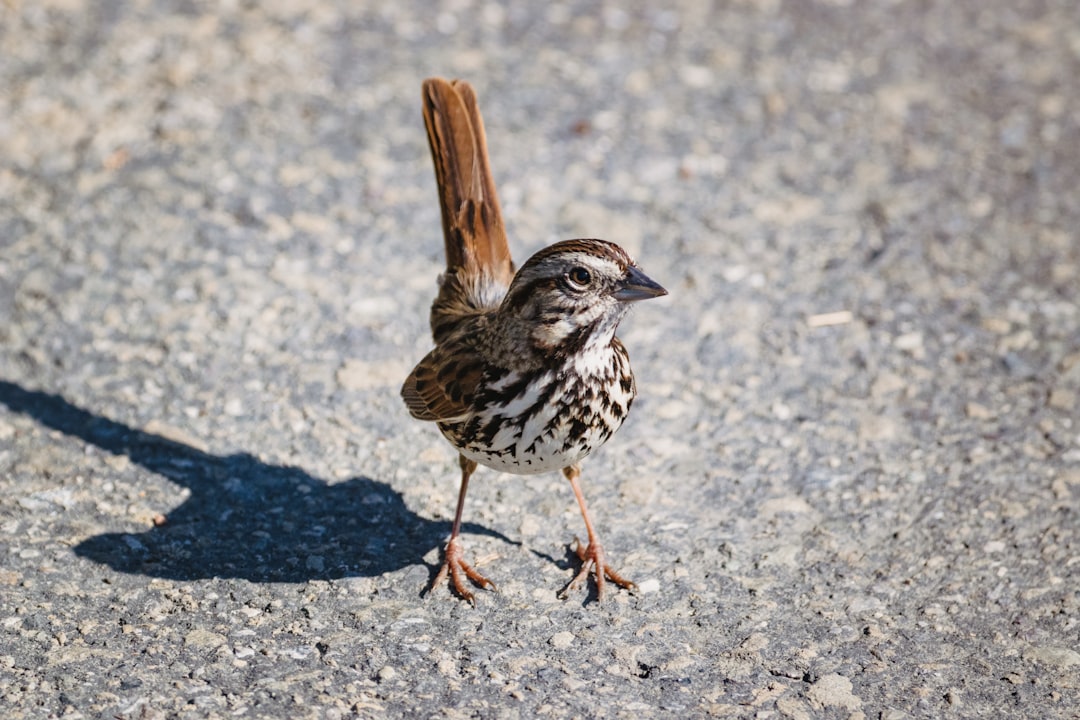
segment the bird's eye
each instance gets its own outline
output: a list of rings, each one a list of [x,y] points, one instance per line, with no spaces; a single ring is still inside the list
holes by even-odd
[[[567,272],[567,277],[571,284],[577,289],[581,289],[589,285],[592,279],[590,272],[585,267],[576,267]]]

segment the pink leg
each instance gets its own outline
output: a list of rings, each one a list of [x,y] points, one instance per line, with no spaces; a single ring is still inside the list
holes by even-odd
[[[497,590],[495,584],[482,575],[464,560],[459,536],[465,498],[470,477],[477,467],[477,463],[461,456],[459,461],[462,471],[462,477],[456,511],[451,533],[444,552],[444,563],[429,588],[429,593],[449,575],[453,589],[463,598],[469,602],[475,604],[474,594],[467,589],[462,574],[478,586]]]
[[[606,564],[604,550],[594,530],[578,480],[581,473],[579,465],[575,464],[563,469],[563,474],[570,482],[582,513],[586,528],[589,545],[583,548],[581,542],[575,538],[577,542],[576,553],[583,563],[581,569],[558,596],[565,598],[569,592],[579,589],[592,570],[596,583],[598,601],[603,599],[606,584],[604,580],[610,580],[621,588],[632,589],[637,588],[633,582],[622,577],[612,568]]]

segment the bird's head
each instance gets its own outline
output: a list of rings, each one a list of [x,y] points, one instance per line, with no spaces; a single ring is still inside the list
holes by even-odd
[[[499,314],[529,327],[531,339],[538,350],[569,352],[577,352],[593,343],[610,343],[619,322],[633,302],[666,295],[667,291],[643,273],[621,247],[613,243],[596,239],[579,239],[559,242],[537,252],[518,270],[499,309]]]

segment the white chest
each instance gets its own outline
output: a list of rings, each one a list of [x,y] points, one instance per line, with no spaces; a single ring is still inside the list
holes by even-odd
[[[522,386],[522,377],[512,373],[492,384],[488,397],[469,419],[461,423],[439,425],[443,433],[465,457],[497,470],[518,474],[532,474],[559,470],[577,462],[604,443],[621,425],[633,400],[634,390],[629,364],[624,354],[610,350],[604,353],[585,353],[576,358],[574,367],[546,373],[511,396],[499,399],[499,394]]]

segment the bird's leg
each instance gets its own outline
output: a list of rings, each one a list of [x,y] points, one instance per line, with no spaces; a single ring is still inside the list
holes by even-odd
[[[564,599],[570,591],[575,590],[587,579],[590,569],[593,573],[596,581],[598,601],[603,599],[606,579],[627,590],[637,588],[633,582],[622,577],[606,563],[603,548],[593,528],[584,497],[578,481],[581,472],[579,464],[574,464],[563,469],[563,474],[570,482],[583,516],[589,544],[583,548],[581,542],[576,538],[576,552],[582,563],[582,567],[572,580],[558,595]]]
[[[449,575],[452,587],[459,595],[470,603],[475,604],[474,594],[466,588],[462,574],[466,576],[477,586],[497,590],[495,584],[482,575],[464,560],[459,537],[465,499],[470,476],[477,469],[477,463],[461,455],[459,461],[462,472],[462,476],[455,516],[450,537],[445,547],[443,565],[431,584],[429,592],[433,590]]]

